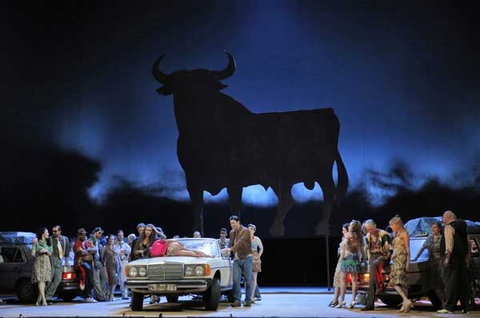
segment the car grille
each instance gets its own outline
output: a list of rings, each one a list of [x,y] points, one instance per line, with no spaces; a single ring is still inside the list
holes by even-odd
[[[158,265],[152,265],[148,266],[148,275],[150,278],[161,279],[179,279],[183,277],[183,272],[184,272],[182,264],[160,264]]]

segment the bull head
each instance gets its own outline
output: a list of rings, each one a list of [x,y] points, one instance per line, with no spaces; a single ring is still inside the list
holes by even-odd
[[[164,85],[157,90],[160,94],[165,95],[175,94],[175,92],[196,90],[208,90],[212,89],[219,90],[226,88],[228,86],[221,83],[220,81],[229,77],[232,76],[235,71],[235,60],[229,52],[225,51],[229,60],[226,69],[215,71],[204,69],[198,69],[190,71],[186,71],[184,70],[175,72],[171,74],[166,74],[159,69],[159,64],[166,55],[162,55],[154,62],[152,69],[152,76],[160,83]]]

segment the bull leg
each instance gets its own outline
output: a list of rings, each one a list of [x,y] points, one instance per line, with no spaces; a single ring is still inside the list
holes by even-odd
[[[200,187],[191,185],[187,183],[187,188],[191,201],[192,216],[193,222],[193,227],[192,231],[200,231],[203,237],[204,234],[203,213],[203,191]]]
[[[277,195],[279,202],[276,209],[276,216],[274,221],[269,230],[270,234],[275,237],[279,237],[283,236],[285,231],[283,222],[294,203],[294,200],[291,194],[291,184],[289,187],[283,188],[279,191],[274,191]]]
[[[231,215],[236,215],[240,217],[241,219],[241,204],[243,188],[241,187],[233,186],[229,186],[228,188],[227,186],[227,191],[229,198],[230,209]]]
[[[320,185],[323,192],[324,200],[324,215],[321,221],[317,225],[315,231],[317,235],[329,235],[330,227],[330,218],[333,204],[335,196],[335,184],[332,175],[319,182]]]

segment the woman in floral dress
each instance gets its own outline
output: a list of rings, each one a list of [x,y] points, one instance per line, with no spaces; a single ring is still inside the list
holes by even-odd
[[[397,215],[391,219],[389,223],[395,234],[392,244],[393,250],[392,258],[393,263],[391,267],[390,278],[389,284],[396,290],[403,300],[402,307],[398,312],[409,312],[413,305],[412,301],[408,297],[408,272],[410,264],[410,244],[408,231],[405,229],[404,224],[400,217]]]
[[[32,249],[32,254],[35,258],[31,280],[32,283],[37,283],[39,292],[36,304],[38,307],[39,305],[46,306],[47,304],[45,294],[45,288],[47,283],[51,281],[52,274],[50,256],[52,255],[53,249],[49,237],[49,233],[46,227],[42,227],[37,231],[36,235],[38,240],[35,242],[33,242]]]
[[[341,282],[340,273],[341,261],[340,256],[342,249],[342,245],[345,238],[345,236],[348,231],[349,223],[344,223],[342,226],[342,239],[340,243],[339,244],[337,255],[338,255],[338,259],[334,275],[333,283],[334,291],[334,299],[327,306],[334,307],[338,305],[338,300],[340,293]]]

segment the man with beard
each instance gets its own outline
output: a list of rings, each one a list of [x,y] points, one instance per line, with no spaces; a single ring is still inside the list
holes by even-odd
[[[65,236],[61,235],[61,225],[57,225],[52,228],[52,234],[51,238],[53,251],[51,259],[52,269],[52,279],[46,290],[46,298],[47,302],[51,302],[52,298],[55,294],[56,290],[62,279],[63,270],[62,263],[62,259],[64,259],[66,267],[70,267],[69,261],[68,257],[69,257],[70,250],[69,239]]]

